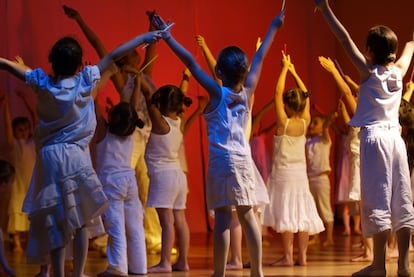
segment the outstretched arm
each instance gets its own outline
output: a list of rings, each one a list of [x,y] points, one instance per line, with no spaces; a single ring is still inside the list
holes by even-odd
[[[0,56],[0,69],[3,70],[7,71],[12,74],[18,78],[23,81],[25,81],[25,76],[26,72],[30,70],[27,66],[19,64],[18,62],[11,60],[5,59],[7,58],[1,58]]]
[[[329,4],[328,0],[315,0],[315,3],[323,15],[330,28],[341,44],[342,44],[351,60],[358,70],[360,74],[362,80],[366,80],[369,75],[369,67],[364,56],[357,47],[351,38],[348,32],[345,28],[337,18],[333,12]]]
[[[410,80],[406,84],[406,89],[403,95],[403,99],[409,102],[410,102],[412,95],[414,91],[414,82]]]
[[[284,20],[284,8],[272,21],[268,31],[260,45],[260,46],[253,57],[249,72],[246,78],[245,86],[252,92],[254,92],[258,82],[262,69],[263,61],[269,50],[272,44],[277,31],[282,25]]]
[[[144,43],[152,43],[156,41],[161,38],[161,32],[157,31],[149,32],[139,35],[132,39],[122,44],[103,57],[97,64],[101,72],[105,71],[111,64],[116,62],[120,58],[127,54],[129,52],[133,50],[140,45]]]
[[[168,26],[162,20],[159,16],[155,15],[154,19],[158,22],[156,28],[163,33],[163,39],[172,50],[177,56],[191,72],[192,74],[208,93],[210,97],[209,107],[214,108],[218,105],[221,97],[221,88],[214,79],[213,79],[207,74],[202,69],[188,50],[184,48],[181,44],[174,39],[169,30],[161,31]]]

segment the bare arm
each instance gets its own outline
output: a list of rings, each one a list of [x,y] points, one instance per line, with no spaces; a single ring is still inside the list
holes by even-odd
[[[350,88],[343,78],[342,77],[339,71],[336,67],[333,61],[329,58],[326,58],[321,56],[318,58],[321,65],[324,69],[332,75],[341,93],[341,95],[339,98],[343,97],[346,104],[348,108],[352,113],[353,114],[355,112],[356,108],[356,102],[354,97]]]
[[[266,112],[270,110],[274,104],[274,99],[273,99],[267,103],[259,112],[252,116],[252,129],[251,133],[254,134],[258,131],[258,129],[260,126],[261,119],[262,119]]]
[[[295,81],[300,90],[301,90],[304,92],[308,92],[308,90],[305,85],[304,83],[296,71],[294,66],[289,57],[290,63],[289,61],[288,69]],[[309,124],[311,119],[310,112],[310,104],[309,97],[306,97],[305,107],[303,111],[301,117],[306,120],[307,125]]]
[[[400,68],[402,72],[402,76],[406,76],[405,75],[410,65],[414,51],[414,32],[413,35],[413,40],[410,41],[406,43],[402,53],[399,59],[397,60],[396,65],[396,66]]]
[[[284,18],[284,8],[272,21],[268,31],[260,45],[260,46],[253,57],[249,72],[246,78],[245,86],[253,93],[257,85],[262,69],[263,61],[269,50],[272,44],[277,31],[283,24]]]
[[[3,70],[7,71],[15,76],[19,79],[23,81],[25,81],[25,76],[26,72],[30,70],[27,66],[19,64],[19,63],[14,61],[3,58],[0,57],[0,69]]]
[[[120,58],[127,54],[129,52],[133,50],[140,45],[144,43],[152,43],[157,41],[161,36],[161,32],[157,31],[149,32],[139,35],[128,41],[122,44],[103,57],[98,63],[97,65],[101,72],[105,71],[111,64],[116,62]]]
[[[201,95],[197,97],[199,102],[199,104],[195,111],[191,114],[185,122],[183,129],[183,134],[185,135],[187,132],[189,128],[195,120],[203,111],[208,102],[208,98],[205,96],[201,96]]]
[[[348,32],[345,28],[337,18],[333,12],[329,4],[328,0],[315,0],[316,5],[323,15],[330,28],[336,37],[343,46],[351,60],[356,67],[360,74],[362,80],[366,80],[369,75],[369,67],[364,56],[360,51],[354,42],[351,38]]]
[[[334,118],[336,118],[338,114],[337,113],[335,110],[334,112],[332,112],[328,115],[327,116],[324,121],[323,126],[322,138],[323,142],[327,143],[331,142],[331,138],[329,133],[329,129],[332,124]]]
[[[204,57],[206,61],[211,74],[216,80],[217,82],[221,84],[221,80],[217,77],[215,73],[216,61],[215,57],[214,57],[205,41],[204,37],[200,36],[202,35],[197,35],[196,37],[196,41],[197,43],[200,47],[202,51]]]
[[[0,91],[0,106],[3,105],[4,118],[5,122],[4,121],[6,140],[7,144],[9,148],[12,148],[14,139],[12,125],[12,119],[11,121],[9,102],[7,95],[3,93],[5,92]]]
[[[290,64],[290,56],[288,55],[284,55],[283,53],[282,58],[282,68],[277,81],[275,91],[274,99],[277,122],[276,126],[279,128],[285,126],[287,119],[288,118],[284,108],[283,97],[283,95],[285,88],[286,77],[288,72],[288,68]]]
[[[403,95],[403,99],[409,102],[410,102],[414,89],[414,82],[410,80],[406,84],[406,89]]]

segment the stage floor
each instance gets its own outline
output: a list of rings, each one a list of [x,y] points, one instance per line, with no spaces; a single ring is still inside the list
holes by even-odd
[[[309,246],[308,253],[308,266],[278,267],[270,266],[269,264],[282,257],[282,247],[280,235],[272,236],[264,236],[263,255],[264,275],[281,277],[290,276],[310,276],[314,277],[329,276],[349,276],[354,272],[369,264],[368,262],[350,262],[351,259],[361,254],[363,250],[358,245],[361,240],[360,236],[342,236],[341,234],[343,227],[338,225],[335,229],[335,245],[330,247],[324,248],[320,246],[313,245]],[[189,258],[190,272],[178,272],[158,274],[148,274],[148,276],[161,277],[166,277],[171,276],[178,277],[185,276],[204,277],[211,276],[212,272],[212,233],[191,233],[191,244],[189,254]],[[6,245],[6,254],[10,264],[14,269],[17,277],[32,277],[38,272],[39,266],[26,264],[24,254],[16,254],[12,252],[10,247]],[[97,250],[90,249],[85,273],[89,276],[94,276],[106,268],[106,258],[101,257]],[[397,276],[397,262],[396,258],[390,258],[387,263],[387,276]],[[238,277],[250,275],[248,269],[237,271],[227,271],[226,276]],[[155,264],[159,261],[159,255],[148,255],[148,265],[151,266]],[[248,257],[246,249],[244,247],[243,258],[248,262]],[[411,262],[414,263],[414,253],[411,253]],[[412,268],[414,271],[414,264]]]

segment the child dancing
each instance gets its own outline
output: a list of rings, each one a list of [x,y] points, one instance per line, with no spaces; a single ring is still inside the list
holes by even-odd
[[[396,232],[399,253],[398,262],[398,276],[410,276],[409,247],[411,231],[414,227],[414,211],[411,192],[409,170],[406,146],[400,134],[400,127],[398,119],[399,106],[401,101],[403,85],[402,80],[410,64],[414,49],[414,40],[407,42],[399,60],[396,55],[398,40],[396,34],[387,26],[380,25],[372,27],[368,33],[364,53],[359,50],[347,31],[334,14],[329,5],[328,0],[316,0],[315,2],[334,34],[344,47],[351,60],[359,72],[361,82],[356,111],[349,124],[361,128],[360,134],[361,186],[362,230],[365,236],[372,236],[374,244],[374,259],[371,265],[353,274],[353,276],[386,276],[385,262],[387,241],[391,231]]]

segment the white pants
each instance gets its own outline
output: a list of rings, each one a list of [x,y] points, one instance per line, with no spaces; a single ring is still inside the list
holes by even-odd
[[[412,199],[409,171],[405,144],[400,134],[398,126],[380,125],[378,126],[370,126],[361,130],[360,134],[361,144],[361,196],[362,228],[364,235],[368,237],[380,232],[387,230],[397,231],[402,228],[406,227],[414,229],[414,211]]]
[[[309,185],[311,193],[315,200],[315,202],[319,215],[324,223],[329,223],[334,221],[334,218],[331,203],[331,193],[330,182],[328,174],[321,174],[321,175],[309,177]]]
[[[147,274],[147,260],[143,222],[143,208],[141,203],[138,198],[138,191],[135,176],[125,176],[112,179],[109,184],[104,184],[104,190],[110,202],[109,209],[105,212],[103,217],[106,230],[108,234],[107,256],[108,260],[108,272],[121,273],[127,275],[128,271],[137,274]]]

